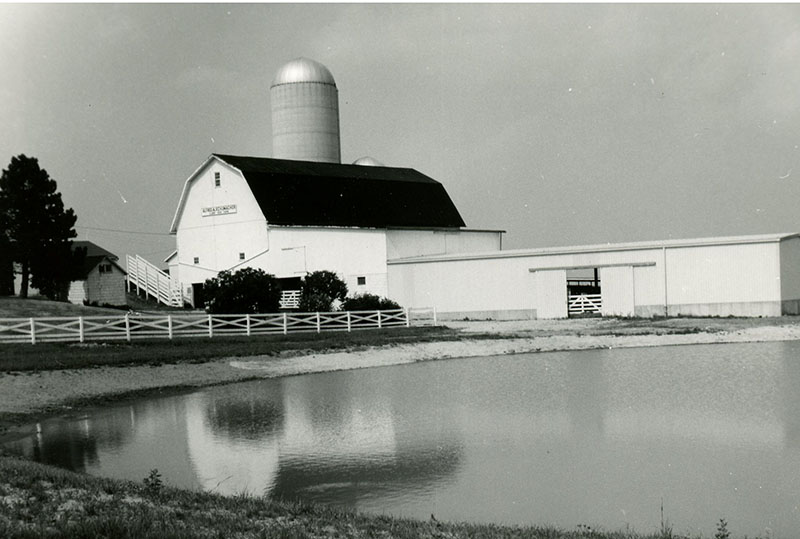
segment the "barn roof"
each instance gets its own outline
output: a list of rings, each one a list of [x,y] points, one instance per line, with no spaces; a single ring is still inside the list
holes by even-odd
[[[392,167],[351,165],[214,154],[213,156],[241,171],[269,223],[278,225],[384,227],[465,227],[464,222],[442,184],[413,169]]]

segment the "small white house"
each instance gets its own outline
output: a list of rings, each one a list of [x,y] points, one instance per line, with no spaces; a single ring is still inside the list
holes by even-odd
[[[81,271],[81,278],[71,282],[68,294],[68,301],[75,304],[90,304],[120,306],[127,303],[125,282],[126,272],[117,263],[118,257],[95,244],[89,241],[72,241],[72,250],[85,249],[86,253]]]

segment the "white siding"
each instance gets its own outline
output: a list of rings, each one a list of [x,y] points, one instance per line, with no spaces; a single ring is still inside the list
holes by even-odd
[[[499,251],[501,247],[501,239],[502,233],[497,231],[441,230],[422,230],[390,229],[386,231],[387,249],[387,258],[390,260],[394,259],[421,256],[476,252]]]
[[[268,249],[267,224],[262,212],[243,177],[234,169],[217,161],[211,161],[209,165],[197,175],[188,187],[185,200],[176,226],[177,260],[179,278],[184,284],[203,281],[216,275],[219,271],[230,268],[239,263],[239,253],[243,251],[248,258]],[[203,208],[236,205],[236,213],[204,216]],[[220,172],[220,187],[215,187],[214,172]],[[197,257],[198,263],[193,262]]]
[[[667,269],[668,297],[670,305],[681,305],[780,301],[779,243],[769,243],[672,248],[667,250]]]
[[[800,299],[800,238],[794,237],[789,239],[782,241],[780,245],[780,265],[781,287],[781,297],[783,301]]]
[[[389,287],[392,298],[409,307],[435,307],[441,312],[467,316],[471,313],[496,313],[497,317],[511,314],[524,318],[535,309],[537,317],[561,316],[549,299],[541,305],[538,298],[550,294],[562,294],[562,279],[553,273],[553,281],[537,281],[524,275],[529,271],[558,270],[599,267],[601,271],[601,287],[606,314],[650,316],[663,315],[668,301],[670,315],[768,316],[781,314],[781,288],[788,294],[800,294],[800,278],[792,268],[800,265],[800,240],[786,243],[782,285],[778,237],[763,237],[725,238],[716,243],[711,240],[695,240],[698,245],[690,246],[691,240],[632,247],[628,245],[607,245],[588,247],[539,250],[477,253],[429,258],[425,260],[397,260],[389,262]],[[793,308],[800,310],[800,301]]]
[[[635,292],[634,283],[634,268],[631,266],[615,266],[613,267],[605,267],[600,269],[602,308],[602,312],[603,316],[633,316],[635,308],[634,297]]]
[[[531,316],[534,305],[534,294],[533,279],[524,260],[495,259],[491,260],[471,260],[456,262],[438,262],[389,265],[389,296],[405,307],[435,307],[442,313],[455,313],[460,316],[485,317],[506,317],[527,318]]]
[[[659,265],[652,265],[648,266],[633,266],[634,294],[635,307],[643,307],[645,308],[635,312],[636,316],[643,316],[664,315],[664,293],[663,266]]]
[[[545,270],[534,272],[535,292],[534,304],[537,318],[567,318],[567,299],[566,270]]]
[[[124,305],[127,303],[125,282],[125,274],[114,265],[107,262],[103,262],[90,271],[86,280],[86,295],[89,303],[95,303],[99,305]],[[99,267],[103,264],[108,264],[111,269],[111,273],[99,273]]]

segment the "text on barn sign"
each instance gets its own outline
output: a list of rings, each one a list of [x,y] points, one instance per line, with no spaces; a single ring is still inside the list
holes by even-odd
[[[201,208],[203,218],[204,217],[217,215],[232,214],[237,213],[237,204],[229,204],[227,205],[216,206],[210,207],[205,207]]]

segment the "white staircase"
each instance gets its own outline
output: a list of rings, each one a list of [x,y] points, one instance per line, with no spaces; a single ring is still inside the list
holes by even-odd
[[[146,298],[151,296],[161,303],[171,306],[182,307],[188,299],[183,296],[180,283],[172,280],[170,276],[148,261],[138,255],[134,256],[126,255],[128,292],[131,290],[131,285],[135,285],[138,293],[144,292]]]

